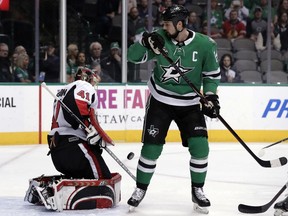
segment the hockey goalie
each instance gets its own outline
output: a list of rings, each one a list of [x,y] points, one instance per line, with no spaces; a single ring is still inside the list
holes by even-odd
[[[102,156],[103,148],[112,143],[111,140],[99,125],[96,117],[97,97],[95,88],[100,79],[94,72],[87,68],[79,68],[75,77],[75,81],[65,86],[58,92],[54,102],[51,129],[47,137],[49,152],[54,166],[62,175],[48,176],[43,175],[39,177],[33,178],[29,181],[29,187],[26,193],[24,200],[34,204],[41,204],[50,210],[62,211],[63,210],[105,208],[111,208],[120,202],[120,188],[121,176],[117,173],[111,173],[107,165]]]

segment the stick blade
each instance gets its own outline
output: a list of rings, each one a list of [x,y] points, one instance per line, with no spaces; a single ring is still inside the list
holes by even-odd
[[[250,206],[243,204],[239,204],[238,206],[238,210],[243,213],[247,213],[251,214],[262,213],[266,211],[267,211],[268,207],[267,209],[266,205],[262,206]]]
[[[257,157],[255,158],[259,164],[263,167],[267,168],[271,168],[283,166],[286,164],[287,164],[287,158],[285,157],[281,157],[277,159],[271,160],[263,160]]]
[[[238,210],[243,213],[248,213],[253,214],[266,212],[273,204],[284,191],[287,187],[288,181],[278,192],[272,199],[272,200],[267,203],[267,204],[260,206],[251,206],[243,204],[239,204],[238,206]]]
[[[270,167],[274,168],[275,167],[279,167],[284,165],[287,164],[287,158],[286,157],[283,157],[273,160],[270,161]]]

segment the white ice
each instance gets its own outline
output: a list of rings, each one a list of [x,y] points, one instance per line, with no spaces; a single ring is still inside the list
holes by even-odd
[[[46,144],[34,145],[0,146],[0,216],[14,216],[55,215],[60,216],[64,215],[111,216],[133,215],[138,216],[181,216],[202,215],[193,211],[191,199],[189,169],[189,155],[187,150],[178,143],[169,143],[164,146],[163,152],[158,161],[156,171],[143,201],[133,213],[128,213],[128,207],[126,203],[135,188],[135,182],[110,156],[107,152],[102,153],[112,172],[117,172],[122,175],[121,188],[122,200],[115,208],[88,210],[53,212],[47,210],[42,206],[35,206],[22,200],[28,187],[28,179],[43,175],[55,175],[59,174],[54,168],[50,157],[46,155],[48,151]],[[239,143],[210,143],[209,167],[204,190],[211,203],[209,216],[229,216],[246,215],[238,211],[239,203],[256,206],[268,203],[287,181],[287,165],[275,168],[262,168]],[[135,175],[137,163],[140,153],[141,143],[130,144],[119,143],[110,148],[113,152],[131,171]],[[288,145],[280,144],[267,149],[262,159],[269,160],[288,155]],[[268,143],[248,143],[249,148],[256,154]],[[273,205],[265,213],[253,215],[273,215]],[[135,157],[129,161],[126,157],[130,151],[135,152]],[[282,200],[285,196],[286,190],[277,200]]]

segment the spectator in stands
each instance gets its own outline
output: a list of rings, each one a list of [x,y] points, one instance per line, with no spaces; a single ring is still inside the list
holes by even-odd
[[[280,1],[277,8],[275,17],[274,18],[274,24],[276,24],[277,23],[279,18],[282,13],[283,12],[284,12],[288,13],[288,0],[280,0]]]
[[[191,8],[192,3],[191,5],[190,1],[182,0],[175,0],[174,2],[176,3],[174,4],[181,5],[187,8]]]
[[[96,34],[97,34],[101,36],[103,38],[107,38],[110,30],[112,26],[112,19],[114,18],[115,14],[118,10],[119,6],[119,0],[98,0],[97,3],[96,29],[95,28]]]
[[[80,51],[77,56],[76,61],[77,68],[78,67],[85,67],[90,68],[90,67],[86,62],[86,56],[85,52],[81,51]]]
[[[161,21],[162,17],[161,16],[163,15],[161,15],[164,10],[165,9],[163,5],[162,0],[155,0],[152,5],[152,14],[154,21],[155,19],[154,24],[154,26],[157,27],[161,26]]]
[[[72,43],[68,45],[67,52],[66,68],[67,80],[68,83],[73,82],[74,80],[75,75],[77,71],[76,69],[77,69],[76,61],[77,57],[79,51],[78,46],[77,44]]]
[[[23,53],[27,53],[25,47],[21,45],[17,46],[16,46],[14,50],[14,53],[18,54],[18,55]]]
[[[139,15],[139,13],[137,7],[132,7],[128,15],[128,47],[133,44],[136,39],[136,33],[137,29],[139,29],[144,26],[144,21]],[[130,62],[127,63],[128,67],[128,78],[127,76],[128,81],[132,82],[135,81],[134,78],[134,74],[140,73],[139,72],[140,68],[139,64],[135,64]]]
[[[238,14],[237,10],[231,10],[230,12],[229,19],[225,21],[222,27],[221,33],[223,37],[233,40],[234,39],[240,38],[244,38],[246,35],[246,29],[245,25],[241,22],[240,22],[238,18]]]
[[[226,19],[231,19],[230,16],[232,10],[237,12],[237,16],[239,21],[240,21],[246,26],[247,21],[249,14],[249,9],[244,6],[243,0],[233,0],[231,3],[231,7],[226,10],[225,15]]]
[[[87,60],[87,64],[91,64],[92,62],[96,62],[100,63],[101,62],[102,54],[102,44],[99,42],[92,42],[89,47],[90,55],[88,59]]]
[[[236,69],[236,68],[233,67],[233,60],[231,55],[229,54],[224,54],[221,58],[219,63],[220,67],[221,74],[221,78],[220,82],[225,83],[237,83],[242,82],[239,74]]]
[[[223,12],[222,8],[219,8],[218,5],[218,0],[211,0],[211,17],[210,21],[211,27],[213,27],[219,30],[219,32],[222,27],[222,25],[224,21]],[[203,15],[204,19],[203,21],[207,21],[207,10],[205,10]]]
[[[99,80],[102,82],[112,83],[116,81],[112,79],[109,74],[106,73],[106,71],[103,71],[100,64],[97,62],[92,62],[92,64],[90,66],[91,70],[95,72],[95,74],[99,76],[100,78]]]
[[[252,20],[254,17],[254,13],[256,8],[259,7],[262,9],[262,20],[263,18],[266,22],[268,18],[268,9],[269,11],[268,4],[268,0],[260,0],[259,5],[256,1],[253,6],[249,12],[249,18]],[[276,11],[274,7],[272,6],[271,10],[271,14],[272,20],[273,22],[275,19]]]
[[[163,5],[165,9],[173,5],[173,1],[171,0],[163,0]]]
[[[17,58],[18,54],[17,53],[13,53],[10,58],[11,65],[11,69],[10,69],[13,74],[14,74],[15,68],[16,70]]]
[[[130,11],[132,7],[137,7],[137,0],[126,0],[127,2],[128,7],[127,12],[128,14],[129,12]],[[122,14],[122,0],[120,0],[119,4],[118,13],[118,14]]]
[[[29,57],[27,53],[20,53],[17,57],[15,73],[15,80],[16,82],[31,83],[31,79],[30,81],[29,77],[28,67],[29,63]]]
[[[118,43],[119,42],[112,42],[110,46],[110,54],[101,61],[101,66],[103,71],[107,72],[114,81],[115,82],[121,82],[122,78],[121,65],[121,58],[120,47]]]
[[[252,0],[254,1],[248,0],[244,0],[243,3],[246,8],[250,10],[252,7],[254,2],[255,3],[258,5],[259,5],[259,1],[261,0]],[[231,3],[232,5],[233,0],[224,0],[224,10],[227,10],[230,6],[231,8]]]
[[[9,48],[7,44],[5,43],[0,43],[0,57],[6,57],[4,58],[8,57],[9,53]]]
[[[201,24],[201,20],[194,11],[191,11],[189,14],[188,18],[187,27],[186,25],[187,29],[189,29],[196,32],[200,32],[202,31]]]
[[[254,15],[252,20],[249,21],[248,20],[246,29],[247,35],[245,35],[256,42],[258,38],[258,36],[260,33],[263,38],[262,46],[265,46],[266,42],[267,34],[267,23],[262,17],[262,8],[258,6],[259,7],[255,7],[254,11]]]
[[[148,14],[148,0],[139,0],[139,4],[137,6],[138,12],[141,19],[144,19]]]
[[[141,19],[141,16],[140,18],[138,10],[136,7],[132,7],[128,15],[128,47],[132,44],[133,44],[136,38],[135,39],[137,29],[141,29],[139,28],[144,27],[144,19]]]
[[[281,43],[280,51],[284,52],[288,50],[288,19],[287,12],[282,12],[280,15],[278,20],[274,27],[274,32],[275,39],[279,34],[280,36],[280,45]]]
[[[44,52],[44,58],[40,59],[40,71],[46,72],[45,73],[45,81],[48,82],[59,82],[60,80],[60,60],[59,56],[56,55],[56,49],[54,44],[52,43],[48,43],[46,47],[45,45],[43,52]]]
[[[33,79],[34,81],[35,73],[34,75],[35,69],[34,62],[32,61],[31,60],[29,56],[29,64],[27,68],[28,73],[29,77],[28,79],[32,81]],[[22,54],[28,54],[26,48],[24,47],[25,46],[19,45],[14,48],[15,57],[18,58],[19,55]],[[17,59],[15,60],[14,75],[16,75],[15,70],[17,66]],[[16,82],[17,81],[17,77],[15,77]]]
[[[151,17],[148,15],[147,15],[144,20],[144,26],[137,29],[135,35],[136,33],[134,42],[136,42],[140,40],[141,39],[144,32],[149,32],[156,31],[158,27],[153,27],[154,21],[153,17]],[[149,19],[151,19],[151,30],[149,24]]]
[[[5,43],[0,43],[0,82],[13,82],[14,80],[14,75],[11,67],[11,63],[8,55],[9,53],[9,49],[7,44]]]

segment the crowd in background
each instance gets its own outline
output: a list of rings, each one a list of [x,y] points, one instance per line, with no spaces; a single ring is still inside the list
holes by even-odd
[[[271,38],[272,48],[284,54],[288,48],[288,0],[272,0],[271,23],[267,23],[268,13],[268,0],[211,0],[211,12],[210,21],[207,20],[207,1],[187,0],[154,0],[152,6],[152,12],[149,13],[149,4],[148,0],[128,0],[128,36],[127,40],[128,46],[138,41],[144,31],[153,31],[162,25],[161,14],[164,9],[174,4],[184,5],[190,12],[188,19],[187,28],[204,34],[208,34],[208,22],[210,25],[210,35],[213,39],[222,38],[226,38],[232,42],[239,38],[248,38],[255,41],[256,48],[259,52],[267,48],[267,28],[271,28]],[[98,12],[94,17],[88,13],[83,14],[81,18],[88,22],[93,35],[97,35],[96,39],[89,42],[86,46],[89,49],[84,49],[75,42],[69,43],[67,47],[66,72],[67,76],[67,82],[72,82],[78,67],[88,67],[99,73],[103,82],[121,82],[122,75],[121,70],[122,59],[121,58],[121,23],[122,5],[121,0],[98,0],[97,3],[88,0],[89,4],[85,4],[86,10],[88,6]],[[24,47],[20,44],[14,47],[9,47],[8,44],[0,43],[0,82],[35,82],[35,65],[33,54],[29,56]],[[40,49],[40,59],[39,66],[40,72],[45,72],[45,82],[60,82],[60,69],[59,46],[51,41],[47,41]],[[242,82],[239,72],[233,65],[233,55],[227,53],[219,58],[220,65],[223,72],[221,82]],[[140,81],[135,75],[135,71],[140,69],[135,65],[128,62],[128,82],[135,82]],[[149,14],[153,15],[149,20]]]

